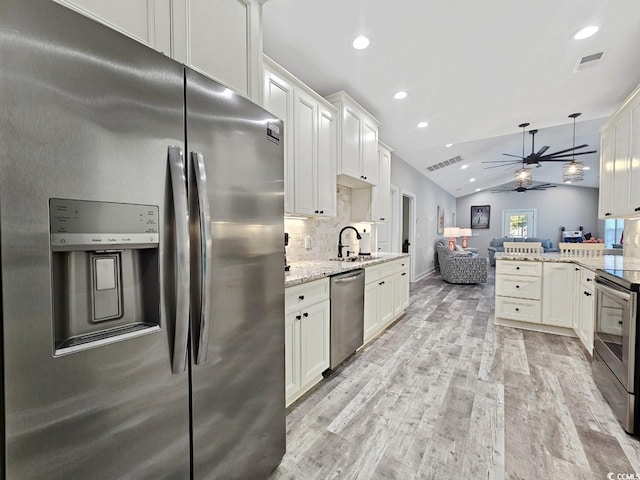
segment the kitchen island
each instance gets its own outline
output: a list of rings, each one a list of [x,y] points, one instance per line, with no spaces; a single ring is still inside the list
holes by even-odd
[[[626,257],[618,255],[588,256],[564,256],[558,253],[520,254],[496,253],[495,324],[569,336],[579,337],[590,355],[593,349],[595,292],[594,287],[595,270],[600,269],[640,269],[640,258]]]

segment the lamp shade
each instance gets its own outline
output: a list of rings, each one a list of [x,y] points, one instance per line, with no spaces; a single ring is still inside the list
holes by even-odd
[[[582,181],[584,177],[584,162],[578,162],[574,161],[563,164],[563,182],[573,182]]]
[[[517,187],[530,187],[532,184],[532,170],[529,168],[522,168],[514,171],[514,182]]]
[[[459,237],[460,235],[460,228],[458,227],[445,227],[444,230],[444,236],[447,237]]]
[[[472,229],[470,228],[460,228],[460,236],[464,237],[468,237],[472,236]]]

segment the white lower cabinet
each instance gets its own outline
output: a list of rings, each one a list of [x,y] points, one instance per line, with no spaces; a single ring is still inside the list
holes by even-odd
[[[408,258],[389,262],[365,268],[364,343],[368,342],[380,333],[402,314],[409,304],[409,293]]]
[[[593,352],[595,320],[594,306],[594,272],[568,260],[564,262],[552,261],[524,261],[498,260],[496,266],[495,323],[551,333],[578,336],[589,353]]]
[[[285,292],[285,391],[286,407],[292,403],[322,379],[322,372],[329,368],[330,362],[330,316],[329,283],[328,278],[319,280],[287,288]]]
[[[542,282],[543,286],[542,301],[542,323],[562,327],[573,328],[574,269],[574,264],[569,263],[551,262],[544,262]]]

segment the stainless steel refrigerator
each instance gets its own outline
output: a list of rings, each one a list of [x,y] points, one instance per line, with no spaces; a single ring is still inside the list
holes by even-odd
[[[170,59],[50,1],[0,1],[0,313],[2,339],[2,477],[9,479],[75,478],[92,479],[263,479],[279,462],[285,450],[284,376],[283,165],[282,124],[278,119],[237,94]]]

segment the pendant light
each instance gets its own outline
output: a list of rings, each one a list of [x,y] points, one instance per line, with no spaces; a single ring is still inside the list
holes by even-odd
[[[514,183],[517,188],[524,187],[524,188],[532,186],[532,169],[523,167],[519,169],[514,172]],[[523,160],[525,157],[525,130],[529,123],[523,123],[518,126],[523,129],[522,156]]]
[[[576,161],[574,155],[571,162],[565,163],[563,166],[563,183],[570,183],[582,181],[584,177],[584,163]],[[568,116],[573,119],[573,146],[575,151],[575,132],[576,118],[582,114],[580,113],[574,113]]]

